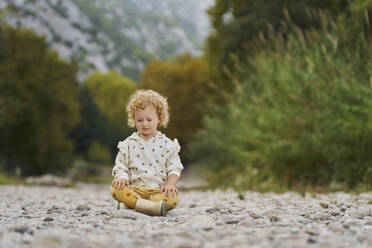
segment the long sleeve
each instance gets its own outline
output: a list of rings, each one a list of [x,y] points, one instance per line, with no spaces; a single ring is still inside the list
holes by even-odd
[[[112,175],[113,175],[115,179],[123,178],[127,180],[129,180],[129,168],[128,170],[129,164],[129,149],[128,145],[126,141],[122,141],[124,142],[119,142],[118,146],[119,150],[115,160],[115,165],[112,171]]]
[[[166,162],[166,167],[167,175],[176,174],[174,175],[180,176],[181,172],[184,168],[181,162],[180,158],[178,154],[181,148],[176,138],[174,141],[168,140],[166,148],[166,155],[167,153]]]

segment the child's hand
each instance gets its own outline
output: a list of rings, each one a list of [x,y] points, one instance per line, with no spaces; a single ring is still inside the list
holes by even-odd
[[[175,194],[178,196],[179,195],[179,191],[178,190],[175,186],[165,185],[166,186],[162,186],[160,190],[160,193],[163,193],[164,192],[167,197],[169,197],[171,193],[174,198]]]
[[[129,186],[127,181],[123,178],[119,178],[121,179],[117,179],[113,180],[112,184],[112,188],[113,187],[120,190],[121,189],[123,189],[125,185],[128,186]]]

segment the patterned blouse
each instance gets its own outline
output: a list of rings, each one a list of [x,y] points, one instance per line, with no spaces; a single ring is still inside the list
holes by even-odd
[[[180,176],[183,167],[179,155],[180,148],[177,139],[171,140],[158,130],[155,135],[146,141],[139,137],[139,132],[135,132],[126,139],[118,144],[119,151],[115,160],[115,165],[112,171],[112,174],[115,179],[122,178],[126,179],[130,185],[134,185],[155,188],[159,188],[165,184],[169,175],[173,174]]]

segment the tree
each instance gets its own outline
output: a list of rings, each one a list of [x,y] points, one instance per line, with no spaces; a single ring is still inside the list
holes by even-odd
[[[99,110],[104,118],[108,120],[105,137],[105,139],[102,143],[107,146],[112,153],[112,155],[115,155],[117,151],[117,142],[129,135],[131,131],[127,125],[126,105],[131,94],[133,94],[137,87],[136,83],[127,77],[121,75],[115,71],[111,71],[108,73],[102,73],[97,71],[89,75],[86,79],[85,84],[89,89],[93,97],[94,103],[97,104]]]
[[[213,30],[208,37],[206,47],[206,57],[211,67],[213,75],[220,89],[231,93],[234,88],[231,82],[236,76],[238,80],[244,77],[245,72],[239,69],[246,63],[248,58],[252,58],[259,49],[253,44],[257,37],[266,37],[267,33],[280,31],[284,36],[286,31],[291,32],[287,25],[283,25],[283,22],[289,20],[297,26],[304,30],[311,27],[320,26],[320,22],[316,19],[312,18],[311,10],[316,9],[327,11],[334,16],[347,10],[352,1],[342,0],[274,0],[267,1],[252,0],[215,0],[215,5],[208,10]]]
[[[32,31],[25,29],[17,29],[4,25],[0,25],[0,100],[1,106],[0,115],[1,145],[0,157],[4,157],[7,163],[6,168],[13,171],[16,167],[20,168],[23,175],[38,174],[50,172],[62,172],[71,165],[73,145],[67,136],[67,132],[79,121],[78,104],[75,97],[78,86],[76,79],[77,66],[59,58],[56,52],[50,50],[43,37],[39,37]]]
[[[170,107],[171,116],[169,125],[165,132],[171,137],[177,137],[184,146],[192,140],[194,133],[201,127],[201,120],[207,109],[208,101],[213,101],[216,93],[212,86],[210,78],[209,67],[203,58],[195,58],[188,54],[178,56],[174,61],[161,61],[155,60],[149,63],[144,70],[141,76],[140,88],[151,89],[157,91],[167,97]]]
[[[205,119],[203,130],[199,134],[192,150],[195,157],[211,171],[211,181],[216,185],[233,186],[246,189],[255,189],[278,183],[282,185],[295,187],[299,185],[334,185],[353,188],[360,187],[372,189],[372,158],[369,153],[372,142],[372,93],[371,89],[372,61],[371,33],[367,29],[369,20],[365,17],[366,12],[362,9],[353,13],[353,18],[347,18],[336,24],[332,18],[320,12],[318,18],[322,18],[323,29],[301,30],[288,34],[287,43],[281,43],[281,34],[274,34],[264,42],[273,46],[257,52],[244,69],[248,72],[234,92],[233,99],[225,105],[216,107],[215,115]]]
[[[79,90],[78,97],[77,96],[80,106],[80,112],[81,120],[77,126],[73,130],[71,134],[71,138],[73,139],[75,146],[75,153],[80,155],[85,156],[89,148],[94,142],[98,142],[100,144],[107,144],[111,137],[109,137],[108,133],[109,125],[108,118],[102,114],[94,100],[90,89],[86,85],[82,85]]]

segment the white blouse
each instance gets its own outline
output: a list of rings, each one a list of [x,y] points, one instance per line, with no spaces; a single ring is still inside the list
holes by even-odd
[[[139,132],[135,132],[123,141],[120,141],[118,145],[119,151],[115,160],[115,165],[112,171],[112,174],[115,179],[122,178],[126,179],[130,185],[134,185],[155,188],[159,188],[165,184],[169,175],[173,174],[180,176],[183,166],[179,156],[180,146],[178,143],[177,139],[171,140],[158,130],[155,135],[146,141],[139,137]]]

